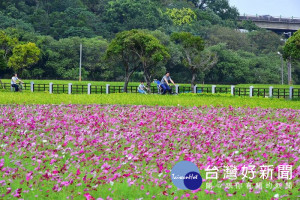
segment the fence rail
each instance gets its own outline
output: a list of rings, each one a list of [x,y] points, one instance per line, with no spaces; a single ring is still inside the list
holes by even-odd
[[[300,98],[300,88],[292,88],[294,87],[286,88],[272,88],[274,87],[266,88],[254,88],[253,86],[249,87],[240,87],[230,86],[232,87],[217,86],[213,85],[212,87],[201,87],[196,86],[193,88],[185,86],[178,86],[176,87],[171,87],[174,92],[179,93],[196,93],[201,94],[205,93],[226,94],[230,94],[234,96],[247,96],[254,97],[252,96],[262,97],[285,98]],[[23,83],[23,90],[27,90],[33,92],[48,92],[56,94],[99,94],[120,93],[124,93],[123,86],[111,86],[108,84],[105,86],[92,85],[90,84],[85,85],[59,84],[36,84],[32,83]],[[138,86],[127,86],[127,93],[138,93]],[[14,91],[14,88],[12,88],[10,83],[2,83],[1,89]],[[157,94],[158,90],[157,86],[151,86],[150,89],[152,94]]]

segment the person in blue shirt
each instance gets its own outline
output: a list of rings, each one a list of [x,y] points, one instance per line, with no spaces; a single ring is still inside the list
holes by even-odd
[[[146,90],[146,88],[143,81],[141,81],[140,85],[138,87],[138,92],[142,94],[147,94],[145,90]]]
[[[168,71],[162,79],[161,82],[161,86],[163,91],[162,92],[163,95],[166,94],[167,90],[171,95],[172,93],[172,91],[170,87],[168,86],[170,85],[169,80],[175,87],[175,84],[173,80],[171,79],[170,74]]]

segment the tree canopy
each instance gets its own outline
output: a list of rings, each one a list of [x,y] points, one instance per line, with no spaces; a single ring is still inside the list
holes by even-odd
[[[174,80],[187,83],[194,76],[194,83],[222,83],[226,84],[245,83],[281,83],[280,70],[281,62],[277,52],[283,52],[285,58],[293,57],[291,61],[293,66],[293,79],[296,83],[300,83],[300,68],[297,38],[300,32],[295,33],[284,45],[283,37],[270,31],[259,28],[249,21],[237,22],[238,10],[230,5],[228,0],[74,0],[55,1],[45,0],[28,0],[24,1],[10,0],[0,1],[0,70],[1,78],[8,77],[16,70],[22,71],[21,78],[74,79],[78,79],[79,51],[79,43],[83,44],[82,76],[83,80],[133,81],[139,81],[144,78],[149,82],[151,78],[160,78],[166,71],[170,71]],[[142,41],[148,41],[158,53],[149,52],[140,56],[132,54],[127,63],[128,72],[118,50],[124,44],[120,41],[122,37],[129,38],[131,42],[141,45]],[[191,63],[198,69],[193,71],[189,68],[186,51],[192,49]],[[201,38],[202,44],[197,47],[197,40],[190,42],[191,36]],[[185,33],[184,38],[174,40],[174,33]],[[31,52],[26,48],[29,44],[38,48]],[[25,55],[30,55],[32,59],[27,59]],[[151,48],[145,44],[143,48]],[[133,40],[136,36],[140,41]]]
[[[287,41],[285,45],[283,51],[284,49],[284,55],[285,59],[289,58],[290,57],[293,59],[300,59],[300,30],[299,30],[293,34]]]
[[[157,64],[166,60],[170,57],[165,46],[161,44],[159,40],[152,35],[143,31],[139,30],[132,30],[130,31],[125,31],[117,34],[115,39],[113,39],[108,48],[106,53],[109,58],[114,57],[121,61],[125,69],[125,78],[124,91],[127,92],[127,87],[130,76],[140,67],[144,70],[144,77],[146,81],[149,89],[152,77],[152,76],[156,70]]]

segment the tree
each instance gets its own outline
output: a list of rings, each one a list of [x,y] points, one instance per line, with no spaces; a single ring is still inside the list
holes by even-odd
[[[189,8],[185,8],[179,9],[175,8],[171,9],[167,8],[166,14],[170,17],[174,24],[179,25],[187,24],[191,24],[197,17],[194,11]]]
[[[145,80],[146,80],[148,89],[150,89],[152,75],[158,63],[167,60],[169,57],[169,55],[166,48],[161,44],[159,40],[152,35],[145,32],[141,30],[133,30],[129,31],[125,31],[117,34],[116,36],[109,45],[106,54],[107,58],[113,58],[122,62],[125,71],[125,75],[124,92],[127,92],[127,88],[129,80],[131,76],[138,68],[139,66],[143,67]]]
[[[263,30],[253,31],[249,33],[248,32],[248,37],[250,40],[252,46],[256,49],[256,53],[268,53],[273,52],[277,53],[278,49],[283,43],[280,39],[280,36],[273,32],[262,29]]]
[[[136,54],[131,51],[130,41],[127,39],[132,35],[133,35],[138,31],[134,30],[131,30],[133,31],[124,31],[117,34],[116,35],[116,36],[111,42],[108,47],[106,51],[106,60],[112,59],[116,61],[117,62],[121,62],[124,68],[125,74],[124,92],[127,92],[127,89],[130,78],[135,71],[136,71],[139,66],[139,58]]]
[[[155,72],[159,66],[166,62],[170,57],[168,50],[157,38],[150,34],[148,34],[143,31],[137,31],[135,35],[132,35],[132,37],[128,39],[130,39],[130,45],[131,51],[135,53],[138,57],[142,67],[144,71],[144,77],[147,84],[148,89],[150,92],[151,81],[152,83],[152,77]]]
[[[279,57],[277,53],[263,54],[257,55],[253,53],[241,50],[235,51],[228,49],[224,43],[220,43],[220,44],[209,47],[211,51],[216,53],[218,57],[218,62],[214,68],[208,73],[206,77],[206,81],[211,83],[218,84],[238,84],[247,83],[272,84],[279,84],[281,79],[280,78],[280,61]]]
[[[228,1],[229,0],[189,0],[194,3],[194,5],[200,9],[204,10],[206,9],[210,9],[212,10],[223,19],[235,19],[238,17],[239,13],[236,7],[232,6],[231,7]]]
[[[136,29],[149,29],[154,30],[158,28],[165,20],[162,13],[159,9],[156,4],[151,1],[147,0],[116,0],[114,1],[109,1],[106,7],[105,12],[101,15],[102,21],[106,25],[106,29],[111,33],[116,33],[127,30]]]
[[[13,51],[13,55],[9,58],[8,65],[9,67],[13,68],[16,72],[25,68],[36,63],[39,60],[40,50],[34,43],[28,42],[30,43],[24,44],[19,44],[14,47]]]
[[[283,55],[285,59],[291,58],[294,59],[300,59],[300,30],[299,30],[293,34],[287,41],[283,49]]]
[[[241,49],[251,51],[252,49],[250,41],[250,39],[248,38],[246,33],[243,33],[237,30],[234,30],[230,28],[216,25],[208,29],[208,37],[207,42],[210,46],[215,45],[222,43],[226,43],[227,44],[227,48],[235,50],[237,50]]]
[[[213,82],[216,84],[235,84],[246,83],[247,79],[247,78],[251,76],[250,73],[249,61],[247,59],[243,59],[237,52],[230,50],[227,49],[225,43],[220,43],[220,44],[210,47],[211,51],[215,52],[217,54],[218,58],[218,62],[214,68],[208,73],[207,77],[208,81]]]
[[[0,30],[0,69],[1,71],[6,69],[7,67],[7,63],[9,58],[12,54],[12,51],[14,47],[18,42],[18,39],[14,37],[9,36],[8,34],[3,31]]]
[[[104,63],[104,54],[108,47],[108,42],[104,39],[101,37],[97,37],[93,38],[86,38],[82,39],[83,51],[83,59],[82,61],[83,65],[88,72],[89,70],[89,77],[93,80],[102,79],[107,80],[107,79],[112,77],[113,73],[113,71],[110,66],[109,67],[105,61]]]
[[[8,58],[11,54],[14,47],[18,42],[17,38],[13,38],[7,35],[4,31],[0,31],[0,52],[3,58],[3,60],[8,60]]]
[[[190,33],[186,32],[181,32],[179,33],[173,33],[171,36],[172,40],[173,40],[181,45],[184,53],[184,57],[183,62],[184,66],[188,67],[190,70],[192,74],[191,85],[192,89],[195,85],[195,81],[198,74],[201,73],[201,74],[204,79],[204,74],[212,67],[216,64],[217,60],[217,59],[216,55],[211,52],[207,51],[203,52],[204,48],[204,43],[203,39],[199,36],[195,36]]]
[[[299,30],[293,34],[287,41],[283,49],[283,55],[284,59],[288,60],[289,80],[289,84],[292,84],[291,70],[291,64],[293,59],[298,60],[300,59],[300,30]]]
[[[46,78],[56,77],[54,78],[69,79],[78,80],[79,68],[79,53],[80,44],[81,42],[83,47],[82,56],[82,78],[83,80],[88,78],[94,80],[105,78],[101,75],[104,73],[109,73],[105,71],[113,71],[110,69],[108,69],[103,59],[104,52],[106,51],[108,44],[106,40],[101,37],[89,38],[69,37],[71,38],[65,38],[58,41],[52,39],[46,38],[40,39],[39,44],[42,46],[47,45],[48,47],[44,50],[46,59],[46,63],[43,68],[48,76],[50,76]]]

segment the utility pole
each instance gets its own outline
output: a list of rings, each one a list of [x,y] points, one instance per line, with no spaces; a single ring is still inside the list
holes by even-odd
[[[292,69],[290,68],[292,68],[291,61],[291,57],[289,57],[288,60],[287,64],[288,66],[287,65],[288,69],[288,84],[291,85],[292,85],[292,74],[291,73]]]
[[[288,74],[288,84],[291,85],[292,85],[292,66],[291,61],[292,63],[291,55],[287,60]],[[292,32],[284,32],[284,35],[288,35],[288,39],[289,38],[292,36]]]
[[[79,70],[79,81],[81,81],[81,74],[82,60],[82,44],[80,44],[80,57]]]
[[[280,57],[281,61],[281,84],[283,85],[284,84],[284,80],[283,75],[284,77],[283,66],[283,58],[281,53],[279,52],[277,52]]]

